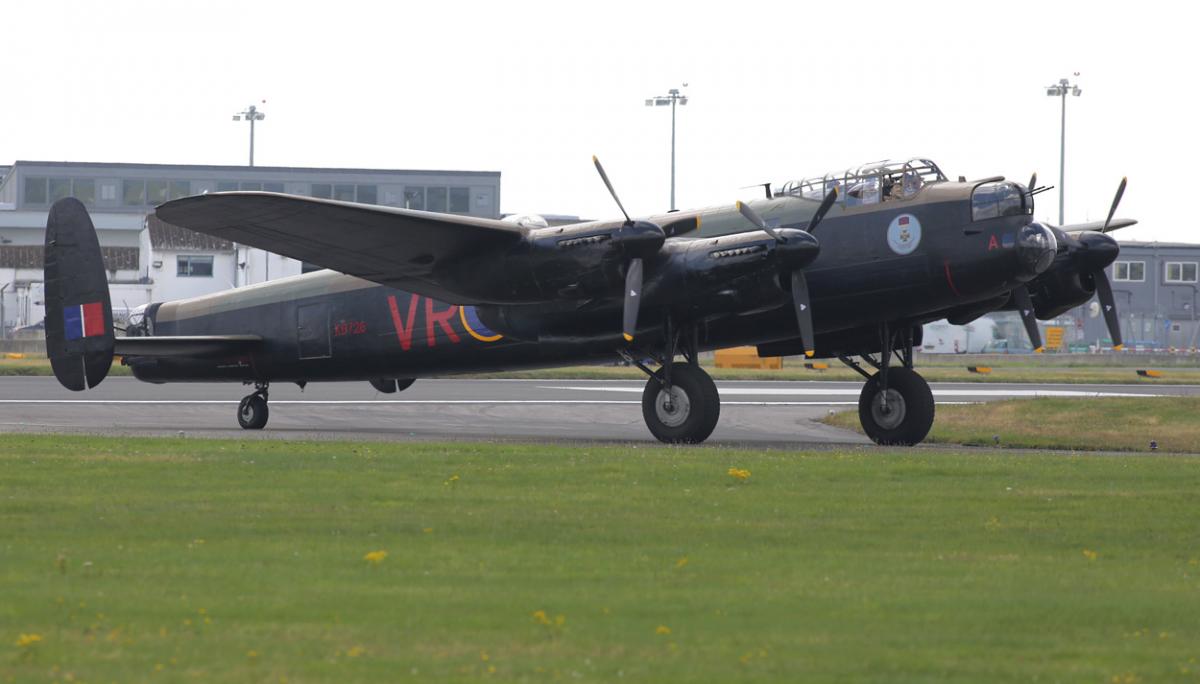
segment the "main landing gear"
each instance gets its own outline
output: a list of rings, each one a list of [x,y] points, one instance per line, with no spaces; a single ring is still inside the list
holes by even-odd
[[[662,355],[650,355],[662,366],[656,371],[650,370],[641,360],[644,356],[623,348],[617,352],[629,363],[636,366],[649,376],[642,398],[643,417],[650,432],[662,442],[674,444],[692,444],[702,442],[710,436],[718,421],[720,412],[720,401],[716,386],[711,378],[699,365],[697,349],[697,332],[693,326],[688,330],[680,349],[680,331],[674,331],[668,319],[666,326],[666,344]],[[684,355],[684,363],[673,361],[678,349]]]
[[[934,400],[927,382],[913,370],[913,336],[911,326],[894,334],[885,323],[881,328],[881,350],[878,361],[867,353],[860,357],[877,371],[872,375],[857,362],[846,356],[838,356],[841,361],[867,378],[859,399],[859,418],[865,433],[877,444],[910,446],[921,442],[929,432],[934,420]],[[898,354],[902,365],[894,368],[890,367],[893,354]],[[902,349],[894,351],[897,342],[902,342]],[[903,339],[897,340],[895,334],[903,334]]]
[[[268,403],[268,382],[255,382],[255,392],[243,398],[239,404],[238,411],[238,422],[243,429],[254,430],[262,429],[266,425],[269,416]]]

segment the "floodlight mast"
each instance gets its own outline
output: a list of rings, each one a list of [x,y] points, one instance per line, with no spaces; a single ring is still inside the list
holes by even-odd
[[[1082,91],[1078,86],[1070,83],[1067,78],[1062,78],[1058,84],[1045,87],[1047,96],[1060,97],[1062,102],[1061,117],[1060,160],[1059,203],[1059,226],[1064,225],[1065,172],[1065,131],[1067,95],[1080,96]],[[1074,72],[1075,77],[1079,77],[1079,72]]]
[[[258,111],[256,105],[251,105],[245,110],[239,113],[233,115],[233,121],[238,121],[243,118],[250,123],[250,137],[249,160],[249,166],[254,167],[254,128],[255,122],[265,119],[265,113]],[[265,99],[261,102],[265,105]]]
[[[688,97],[681,93],[680,89],[674,88],[668,91],[668,95],[662,96],[657,96],[645,100],[645,105],[649,107],[665,106],[669,104],[671,108],[671,172],[670,211],[676,211],[675,188],[675,180],[676,174],[675,169],[676,129],[676,105],[687,105]],[[683,82],[682,87],[686,88],[688,84]]]

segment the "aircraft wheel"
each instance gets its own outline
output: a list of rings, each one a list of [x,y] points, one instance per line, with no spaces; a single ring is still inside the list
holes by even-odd
[[[718,421],[720,410],[720,401],[716,386],[710,376],[699,367],[685,363],[673,363],[671,367],[672,388],[669,394],[656,379],[652,378],[648,381],[642,397],[643,416],[647,426],[655,437],[664,443],[685,443],[689,444],[702,442],[710,436]]]
[[[918,373],[903,367],[889,368],[886,408],[883,401],[884,394],[880,390],[879,372],[864,385],[859,402],[859,415],[864,431],[875,442],[882,445],[894,445],[911,446],[921,442],[929,432],[934,420],[934,400],[927,382]]]
[[[239,405],[238,414],[238,422],[242,428],[250,430],[262,429],[267,423],[269,413],[267,401],[261,395],[253,394],[242,399]]]

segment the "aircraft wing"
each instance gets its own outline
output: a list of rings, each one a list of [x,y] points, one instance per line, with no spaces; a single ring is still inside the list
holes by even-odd
[[[1111,232],[1118,229],[1134,225],[1138,222],[1133,219],[1114,219],[1109,223],[1107,231],[1104,231],[1105,221],[1095,221],[1086,223],[1065,225],[1059,228],[1065,232],[1073,234],[1090,231],[1101,232]]]
[[[433,277],[438,266],[459,258],[493,252],[499,255],[520,241],[526,232],[520,226],[496,220],[262,192],[227,192],[193,196],[161,204],[155,212],[161,220],[190,230],[266,250],[385,285],[458,304],[478,303],[455,291],[454,283]]]
[[[221,335],[219,336],[181,336],[115,337],[113,354],[117,356],[186,357],[233,355],[252,352],[261,346],[263,339],[256,335]]]

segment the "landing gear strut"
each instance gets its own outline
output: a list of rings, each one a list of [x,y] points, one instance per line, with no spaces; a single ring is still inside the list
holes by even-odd
[[[850,357],[840,356],[841,361],[867,378],[859,399],[859,418],[865,433],[877,444],[910,446],[921,442],[929,432],[934,419],[934,400],[927,382],[913,370],[913,336],[911,326],[894,334],[886,323],[881,326],[881,351],[878,361],[866,353],[861,358],[877,370],[871,375]],[[893,354],[899,354],[902,366],[894,368],[889,367]],[[902,349],[893,352],[897,342],[902,342]],[[897,340],[896,334],[903,334],[903,339]]]
[[[243,398],[238,406],[238,422],[243,429],[254,430],[262,429],[266,425],[269,416],[268,403],[268,382],[255,382],[255,392]]]
[[[641,355],[636,355],[626,348],[617,351],[628,362],[636,366],[649,376],[642,398],[643,417],[650,432],[663,443],[692,444],[702,442],[710,436],[718,421],[720,412],[720,399],[713,379],[699,366],[697,332],[694,326],[685,331],[682,349],[679,348],[681,330],[673,330],[669,317],[665,326],[666,348],[661,356],[651,355],[661,366],[658,371],[652,371],[641,362]],[[684,362],[674,361],[678,348],[684,355]]]

